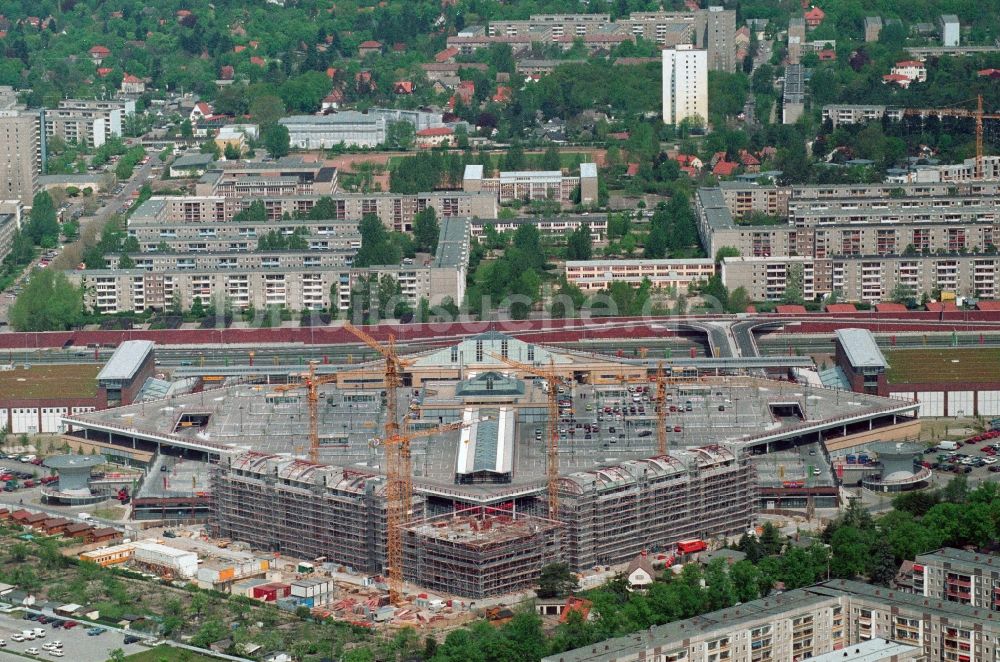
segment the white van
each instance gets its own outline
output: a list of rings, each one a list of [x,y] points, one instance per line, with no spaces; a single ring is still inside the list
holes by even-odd
[[[938,443],[937,448],[940,450],[944,450],[948,451],[953,450],[957,450],[959,447],[958,443],[954,441],[949,441],[945,440]]]

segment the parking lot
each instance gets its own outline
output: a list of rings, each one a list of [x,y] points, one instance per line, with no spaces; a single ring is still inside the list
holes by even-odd
[[[0,639],[4,640],[6,646],[0,649],[0,660],[15,660],[22,659],[26,656],[49,660],[65,660],[73,662],[105,662],[113,649],[120,648],[128,655],[147,649],[137,643],[124,645],[122,634],[111,629],[95,637],[87,634],[88,625],[83,623],[70,629],[54,628],[49,623],[43,624],[33,621],[23,619],[23,612],[16,611],[9,614],[0,614]],[[45,637],[19,642],[12,640],[12,635],[36,627],[45,629]],[[64,656],[56,656],[43,649],[43,645],[56,642],[61,641]],[[30,655],[26,651],[32,648],[38,649],[38,654]]]

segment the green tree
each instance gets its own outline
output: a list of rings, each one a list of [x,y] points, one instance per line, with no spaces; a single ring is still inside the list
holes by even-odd
[[[567,563],[550,563],[541,569],[538,588],[536,592],[539,598],[564,597],[578,590],[578,582]]]
[[[241,157],[240,149],[233,143],[227,142],[224,149],[223,153],[224,157],[228,160],[239,160]]]
[[[34,197],[27,227],[27,234],[35,244],[54,243],[58,238],[60,230],[55,207],[51,195],[45,191],[39,191]]]
[[[281,98],[273,95],[263,95],[254,99],[249,106],[249,113],[261,128],[274,126],[286,113],[286,108],[284,103]]]
[[[803,269],[801,265],[797,264],[791,264],[786,269],[786,284],[784,293],[781,300],[785,304],[801,305],[804,303],[803,292]]]
[[[290,150],[290,138],[288,129],[284,125],[275,123],[261,128],[262,140],[263,144],[269,155],[275,158],[280,158],[289,154]]]
[[[747,308],[752,302],[746,289],[741,286],[729,293],[727,305],[727,310],[732,313],[742,313],[746,312]]]
[[[739,249],[731,246],[723,246],[718,249],[715,256],[715,260],[716,264],[721,264],[723,260],[728,257],[740,257],[741,253]]]
[[[840,526],[834,533],[831,540],[832,559],[830,568],[833,575],[840,578],[852,579],[865,573],[868,567],[868,545],[861,532],[853,526]]]
[[[352,265],[358,267],[367,267],[373,265],[394,265],[400,263],[401,255],[398,246],[391,241],[389,233],[377,215],[365,213],[359,225],[359,229],[361,236],[361,247],[355,257]]]
[[[429,206],[415,214],[412,228],[415,244],[415,249],[419,252],[423,252],[434,254],[436,250],[440,232],[440,228],[437,219],[435,209]]]
[[[413,124],[407,121],[397,121],[389,124],[386,131],[386,136],[385,145],[391,149],[408,150],[412,148],[415,140],[415,129]]]
[[[554,145],[550,145],[543,154],[541,158],[541,170],[554,171],[561,170],[561,161],[558,148]]]
[[[66,330],[83,323],[83,290],[71,284],[65,274],[48,268],[34,273],[10,310],[10,324],[16,331],[47,331]]]
[[[593,253],[593,245],[589,223],[584,223],[578,228],[571,233],[567,239],[566,260],[591,260]]]
[[[766,555],[772,556],[780,553],[784,545],[783,537],[777,527],[772,522],[766,522],[763,526],[760,538],[760,543]]]
[[[872,583],[884,586],[890,586],[898,572],[898,568],[890,541],[883,536],[876,536],[870,550],[870,565],[868,571],[869,578]]]
[[[125,662],[126,658],[125,652],[120,648],[115,648],[109,652],[108,662]]]

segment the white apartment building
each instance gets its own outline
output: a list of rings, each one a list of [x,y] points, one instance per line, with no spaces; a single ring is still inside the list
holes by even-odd
[[[606,289],[614,282],[625,282],[638,287],[645,279],[649,279],[653,287],[658,289],[675,288],[685,290],[691,284],[709,279],[715,272],[714,259],[655,259],[567,261],[566,266],[566,275],[567,281],[577,286],[584,292],[592,292]]]
[[[563,202],[569,202],[575,189],[579,187],[581,204],[596,204],[598,197],[598,173],[596,163],[581,163],[579,176],[564,175],[561,171],[520,171],[500,172],[498,177],[486,176],[482,165],[471,164],[466,166],[463,177],[463,192],[472,194],[487,192],[494,194],[500,203],[515,201],[553,200]]]
[[[662,82],[663,120],[665,124],[677,124],[688,118],[697,117],[706,123],[708,118],[708,93],[707,82],[708,60],[706,50],[698,50],[689,45],[681,44],[672,49],[663,50]]]

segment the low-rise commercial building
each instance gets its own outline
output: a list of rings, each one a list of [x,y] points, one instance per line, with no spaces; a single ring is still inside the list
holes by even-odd
[[[208,168],[195,187],[195,195],[231,197],[245,199],[307,195],[334,195],[337,191],[337,169],[320,162],[307,162],[300,158],[291,157],[272,162],[220,161]]]
[[[585,292],[589,292],[607,289],[613,282],[624,282],[639,287],[647,278],[654,288],[662,289],[671,288],[687,291],[688,286],[701,281],[706,281],[715,274],[715,264],[713,259],[666,259],[650,260],[638,259],[626,260],[603,260],[567,261],[565,267],[567,280]]]
[[[373,108],[365,112],[343,111],[322,115],[300,115],[283,118],[278,121],[288,129],[291,147],[299,149],[328,149],[341,145],[349,147],[377,147],[385,142],[389,126],[396,122],[409,122],[417,132],[422,129],[455,125],[444,122],[441,113],[412,110]]]
[[[6,429],[9,434],[57,433],[66,430],[61,416],[83,413],[132,403],[155,368],[152,341],[127,341],[122,343],[103,367],[91,364],[75,365],[33,365],[26,367],[11,365],[0,366],[0,428]]]
[[[467,193],[476,193],[487,192],[493,194],[500,203],[517,201],[554,200],[566,203],[571,202],[575,191],[579,190],[580,204],[595,204],[598,199],[598,177],[596,163],[582,163],[580,167],[580,176],[565,175],[560,171],[517,171],[511,172],[501,171],[498,176],[488,176],[484,173],[483,166],[474,164],[466,166],[463,178],[463,190]]]

